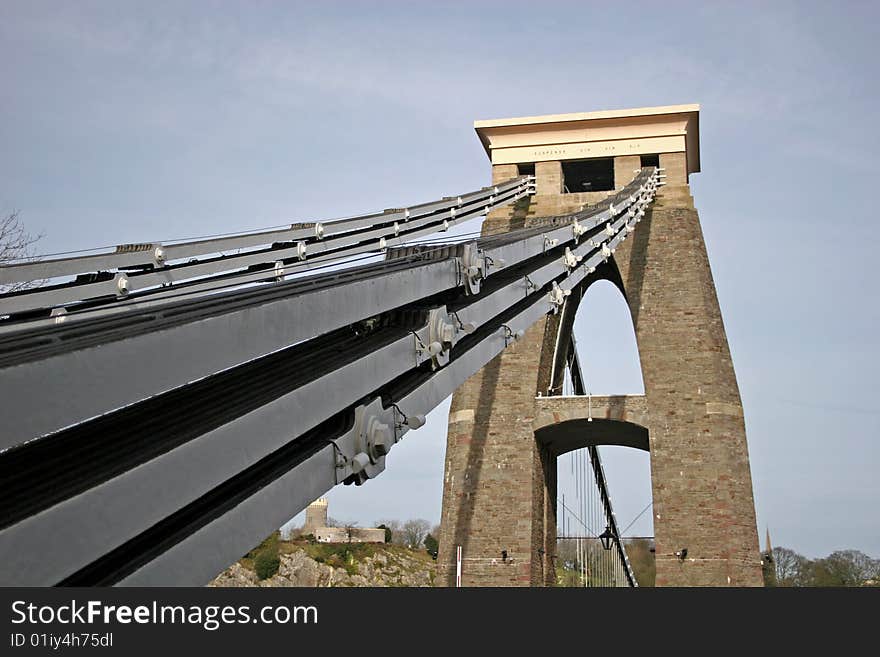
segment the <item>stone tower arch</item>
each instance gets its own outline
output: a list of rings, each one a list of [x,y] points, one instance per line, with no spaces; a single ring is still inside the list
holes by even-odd
[[[668,181],[631,237],[618,247],[613,258],[573,291],[561,313],[544,318],[455,392],[450,412],[445,468],[439,562],[441,584],[454,584],[456,546],[462,546],[464,586],[540,586],[554,583],[556,452],[549,441],[548,413],[561,412],[545,394],[561,379],[577,306],[589,286],[597,280],[608,279],[623,292],[633,321],[645,388],[644,399],[609,401],[606,417],[646,429],[651,462],[658,585],[762,586],[761,566],[742,405],[697,212],[688,185],[688,174],[699,171],[698,105],[480,122],[475,127],[493,162],[493,182],[519,175],[519,163],[534,164],[538,194],[512,209],[489,215],[482,228],[485,235],[540,223],[541,217],[570,213],[607,196],[607,192],[571,192],[565,184],[564,160],[613,156],[615,189],[627,185],[644,156],[658,159]],[[576,417],[559,418],[575,431]],[[685,547],[689,557],[683,562],[674,554]]]

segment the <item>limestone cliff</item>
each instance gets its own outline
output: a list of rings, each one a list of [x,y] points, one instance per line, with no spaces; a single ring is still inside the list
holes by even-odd
[[[214,579],[208,586],[223,587],[381,587],[389,586],[408,587],[434,586],[435,564],[424,552],[393,546],[378,546],[366,554],[356,554],[341,566],[338,559],[325,559],[320,553],[310,556],[308,546],[292,547],[280,554],[278,572],[265,580],[260,581],[247,558],[237,562]],[[344,553],[345,547],[338,549]]]

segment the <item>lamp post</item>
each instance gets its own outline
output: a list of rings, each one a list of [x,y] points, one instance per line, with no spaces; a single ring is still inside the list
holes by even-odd
[[[611,550],[612,546],[612,542],[616,538],[614,534],[611,530],[610,525],[607,525],[603,533],[599,535],[602,546],[604,550]]]

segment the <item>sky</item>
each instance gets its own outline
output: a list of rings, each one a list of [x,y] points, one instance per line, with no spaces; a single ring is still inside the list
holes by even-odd
[[[701,172],[691,178],[744,404],[760,535],[769,527],[774,542],[815,558],[848,547],[880,557],[880,409],[874,380],[880,364],[877,250],[880,227],[874,213],[877,87],[877,3],[743,2],[377,2],[53,2],[3,0],[0,7],[0,211],[18,210],[43,253],[221,233],[360,213],[458,194],[488,184],[491,168],[471,126],[478,119],[700,102]],[[331,516],[365,525],[384,518],[440,520],[446,403],[392,452],[386,472],[361,488],[340,487],[329,494]],[[595,394],[642,391],[636,348],[624,302],[612,289],[596,285],[580,309],[576,330],[591,389]],[[650,502],[649,457],[622,447],[602,450],[618,519],[624,527]],[[644,514],[628,533],[651,533],[650,514]]]

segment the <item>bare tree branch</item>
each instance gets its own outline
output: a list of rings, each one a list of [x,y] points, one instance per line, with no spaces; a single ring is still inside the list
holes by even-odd
[[[32,235],[26,231],[18,210],[14,210],[8,214],[0,217],[0,265],[18,262],[25,262],[38,260],[33,247],[43,236],[42,234]],[[0,293],[12,292],[41,285],[44,281],[28,281],[5,285],[0,285]]]
[[[413,519],[405,522],[401,528],[404,542],[410,549],[418,549],[421,545],[431,526],[428,521],[421,519]]]

